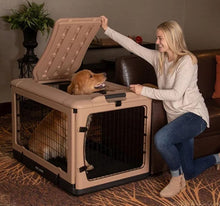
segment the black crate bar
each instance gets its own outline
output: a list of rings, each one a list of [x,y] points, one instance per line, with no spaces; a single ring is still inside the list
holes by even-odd
[[[143,164],[144,144],[146,135],[145,134],[145,107],[141,106],[140,107],[136,107],[112,111],[108,112],[104,112],[98,113],[91,115],[91,120],[88,130],[86,134],[86,158],[88,162],[94,166],[94,169],[90,171],[87,171],[87,175],[88,179],[96,178],[124,171],[141,167]]]

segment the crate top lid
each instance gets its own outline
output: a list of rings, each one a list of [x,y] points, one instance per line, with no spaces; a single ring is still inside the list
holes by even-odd
[[[70,80],[74,72],[78,70],[81,64],[87,50],[91,42],[95,36],[99,29],[101,24],[101,17],[92,17],[90,18],[63,18],[56,21],[50,38],[47,46],[42,56],[34,68],[33,73],[33,77],[35,81],[40,82],[46,82],[63,81]]]

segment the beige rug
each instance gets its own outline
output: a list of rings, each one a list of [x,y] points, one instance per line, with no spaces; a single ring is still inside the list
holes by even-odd
[[[75,205],[79,206],[158,206],[220,206],[220,171],[217,171],[215,167],[212,167],[196,178],[192,180],[187,181],[187,189],[175,197],[168,199],[158,197],[159,191],[169,182],[169,172],[157,176],[149,177],[143,180],[124,185],[77,197],[65,192],[36,173],[28,169],[12,157],[11,136],[11,123],[10,116],[7,115],[0,118],[0,206],[67,206]]]

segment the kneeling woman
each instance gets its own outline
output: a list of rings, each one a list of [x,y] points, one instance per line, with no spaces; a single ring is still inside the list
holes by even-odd
[[[160,192],[160,196],[165,197],[173,197],[186,187],[185,180],[195,177],[208,168],[216,164],[220,164],[220,153],[211,155],[194,160],[193,158],[194,150],[194,138],[204,131],[209,125],[209,115],[203,98],[198,88],[197,82],[198,78],[197,73],[198,67],[196,58],[191,52],[187,50],[182,30],[178,23],[174,21],[168,21],[161,24],[157,27],[156,34],[156,40],[157,50],[151,50],[143,47],[132,40],[108,27],[108,19],[102,15],[102,27],[105,31],[105,34],[131,52],[139,56],[149,62],[154,68],[156,73],[158,85],[158,89],[147,87],[140,85],[130,85],[130,89],[136,93],[153,99],[162,100],[167,115],[168,123],[155,134],[155,145],[167,163],[170,169],[172,177],[169,184]]]

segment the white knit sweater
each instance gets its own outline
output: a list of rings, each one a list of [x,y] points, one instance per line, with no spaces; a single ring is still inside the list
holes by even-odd
[[[192,63],[192,58],[188,55],[184,56],[180,58],[173,73],[172,74],[168,73],[169,66],[173,63],[166,58],[164,72],[160,75],[158,67],[159,61],[159,52],[156,50],[151,50],[141,46],[135,42],[131,39],[119,33],[108,27],[105,34],[131,52],[139,56],[150,63],[154,67],[157,77],[158,89],[147,87],[143,87],[141,93],[142,95],[153,99],[162,100],[164,108],[167,114],[168,123],[181,115],[187,112],[191,112],[196,114],[200,116],[207,122],[207,126],[209,127],[209,118],[208,111],[204,102],[204,100],[199,90],[197,85],[198,75],[198,65]]]

